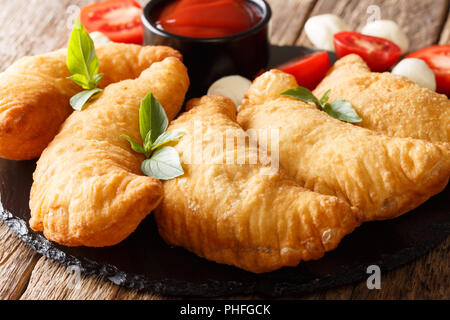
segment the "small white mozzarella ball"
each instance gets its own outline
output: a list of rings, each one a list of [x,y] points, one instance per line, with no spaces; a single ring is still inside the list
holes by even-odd
[[[94,43],[94,45],[98,45],[110,43],[111,41],[106,35],[100,32],[96,31],[93,32],[89,34]]]
[[[231,99],[237,107],[238,112],[239,111],[239,107],[243,99],[245,94],[248,90],[251,85],[251,81],[241,76],[237,75],[230,75],[222,78],[213,83],[208,90],[207,95],[209,96],[218,94],[226,97]]]
[[[336,33],[343,31],[348,31],[352,29],[339,17],[335,15],[331,14],[324,14],[309,18],[305,25],[305,30],[306,34],[311,42],[315,47],[319,49],[331,51],[335,51],[334,46],[334,40],[333,38]]]
[[[423,87],[427,88],[434,91],[436,90],[436,81],[435,76],[433,72],[423,60],[414,58],[408,58],[401,61],[393,68],[392,73],[403,76]]]
[[[409,46],[409,40],[407,36],[398,25],[398,24],[393,21],[389,20],[378,20],[369,23],[362,29],[361,33],[371,36],[387,39],[395,43],[402,49],[402,53],[408,52]]]

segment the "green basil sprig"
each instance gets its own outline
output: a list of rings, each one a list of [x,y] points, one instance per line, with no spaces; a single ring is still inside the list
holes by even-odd
[[[173,147],[167,146],[167,144],[177,140],[182,137],[185,133],[180,131],[172,131],[166,132],[168,125],[168,119],[164,109],[161,105],[150,92],[142,101],[139,112],[139,118],[140,132],[143,144],[136,142],[126,135],[121,135],[121,137],[129,141],[132,149],[136,152],[144,154],[147,158],[141,165],[141,169],[144,174],[162,180],[169,180],[175,178],[184,174],[178,153]]]
[[[353,108],[351,104],[347,101],[342,99],[338,99],[328,104],[329,96],[331,90],[327,90],[320,100],[315,97],[311,91],[303,87],[299,86],[299,87],[282,92],[281,95],[291,97],[300,100],[304,102],[313,102],[319,110],[323,111],[335,118],[339,120],[351,123],[358,123],[362,121],[362,120]]]
[[[98,74],[99,66],[99,62],[95,52],[95,48],[94,43],[89,34],[78,19],[76,19],[74,25],[68,45],[66,63],[68,68],[72,75],[69,78],[86,90],[77,94],[71,98],[70,103],[73,109],[80,111],[89,100],[96,94],[102,91],[102,89],[97,88],[103,75],[104,74]]]

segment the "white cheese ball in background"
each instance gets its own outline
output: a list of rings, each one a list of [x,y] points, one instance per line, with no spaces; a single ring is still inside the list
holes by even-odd
[[[387,39],[395,43],[402,49],[402,53],[408,52],[409,46],[409,40],[407,36],[398,25],[398,24],[393,21],[389,20],[378,20],[373,22],[368,23],[361,31],[361,33],[371,36]]]
[[[239,107],[243,99],[245,94],[248,90],[251,84],[251,81],[241,76],[237,75],[232,75],[221,78],[212,84],[208,90],[207,95],[209,96],[218,94],[226,97],[231,99],[235,104],[239,112]]]
[[[410,80],[415,82],[421,86],[436,91],[436,83],[435,76],[433,72],[423,60],[414,58],[408,58],[403,60],[402,60],[393,68],[392,73],[406,77]]]
[[[111,40],[104,34],[100,32],[96,31],[89,34],[94,43],[94,45],[106,44],[111,42]]]
[[[335,51],[334,45],[334,41],[333,36],[337,33],[343,31],[348,31],[352,29],[339,17],[335,15],[331,14],[324,14],[322,15],[314,16],[308,19],[305,25],[305,31],[307,36],[311,42],[315,47],[319,49],[331,51]]]

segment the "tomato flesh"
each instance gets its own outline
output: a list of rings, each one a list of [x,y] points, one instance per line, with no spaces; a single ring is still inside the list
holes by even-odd
[[[81,23],[82,23],[88,32],[98,31],[103,33],[110,39],[115,42],[142,44],[143,40],[143,28],[141,20],[142,7],[135,0],[107,0],[101,2],[92,4],[82,8],[80,16]]]
[[[373,72],[383,72],[389,70],[399,59],[401,55],[401,48],[394,43],[386,39],[365,35],[355,32],[341,32],[334,35],[334,42],[336,54],[339,58],[341,58],[349,54],[358,54],[368,65]]]
[[[325,76],[327,72],[330,68],[330,62],[328,53],[325,51],[316,53],[305,56],[286,63],[278,67],[277,69],[290,74],[295,77],[299,85],[308,89],[313,90],[322,80]]]
[[[420,50],[408,55],[407,58],[416,58],[424,60],[427,64],[432,70],[435,75],[437,87],[436,91],[450,96],[450,45],[435,45]]]

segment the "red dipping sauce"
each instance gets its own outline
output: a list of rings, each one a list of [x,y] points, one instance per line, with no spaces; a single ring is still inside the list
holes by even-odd
[[[156,23],[158,27],[170,33],[178,35],[196,38],[213,38],[229,36],[247,31],[259,23],[262,19],[262,15],[256,7],[250,3],[244,0],[175,0],[164,7],[157,17]]]

